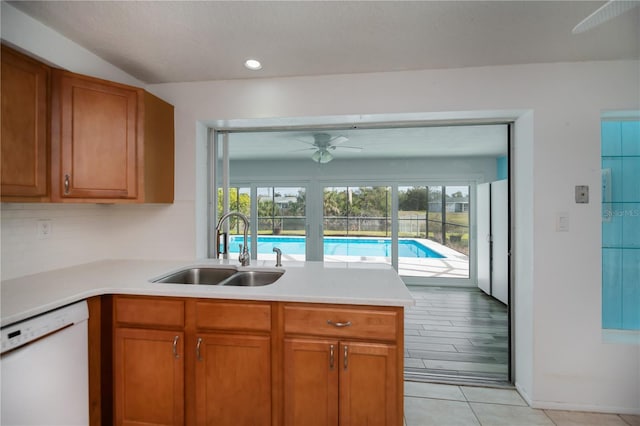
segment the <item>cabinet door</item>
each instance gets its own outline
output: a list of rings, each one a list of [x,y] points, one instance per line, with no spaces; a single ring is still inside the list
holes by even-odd
[[[236,426],[250,426],[271,425],[271,374],[270,337],[263,335],[237,335],[217,333],[213,334],[198,334],[196,346],[196,421],[197,425]]]
[[[398,399],[398,392],[402,392],[398,387],[398,366],[396,358],[396,346],[386,344],[355,342],[341,342],[339,351],[340,357],[339,367],[340,371],[340,426],[354,426],[363,425],[398,426],[402,425],[402,419],[399,414]]]
[[[284,340],[284,424],[290,426],[302,425],[309,426],[338,426],[339,345],[337,341],[316,339],[300,339],[292,338]]]
[[[114,361],[116,425],[184,425],[184,353],[183,348],[184,336],[182,332],[121,328],[117,328],[115,332]]]
[[[140,140],[142,118],[138,112],[139,100],[143,93],[138,89],[74,74],[56,71],[53,79],[54,101],[52,108],[52,173],[56,181],[52,182],[53,196],[64,198],[114,199],[121,198],[136,199],[138,192],[138,175],[140,167],[138,152]]]
[[[1,191],[3,196],[32,197],[45,197],[47,193],[48,172],[47,163],[47,137],[49,68],[2,45],[1,58],[1,141]]]

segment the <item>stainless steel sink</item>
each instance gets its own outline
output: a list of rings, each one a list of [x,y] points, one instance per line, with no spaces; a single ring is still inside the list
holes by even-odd
[[[220,285],[231,286],[262,286],[271,284],[281,277],[285,271],[239,271],[228,279],[221,282]]]
[[[195,284],[216,285],[235,274],[238,271],[234,268],[216,268],[200,267],[198,268],[189,268],[171,274],[156,280],[153,282],[163,283],[186,284]]]
[[[240,286],[262,286],[272,284],[283,275],[285,271],[245,270],[238,271],[235,267],[195,267],[178,271],[154,280],[155,283],[188,284],[211,285]]]

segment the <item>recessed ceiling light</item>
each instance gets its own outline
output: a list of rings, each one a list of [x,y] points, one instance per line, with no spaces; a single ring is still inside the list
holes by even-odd
[[[245,68],[249,69],[254,71],[262,69],[262,65],[261,64],[258,60],[252,59],[247,59],[244,64]]]

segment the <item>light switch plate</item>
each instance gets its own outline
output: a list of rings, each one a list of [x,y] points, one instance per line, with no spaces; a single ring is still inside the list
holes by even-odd
[[[556,232],[569,232],[569,213],[567,212],[558,212],[556,215]]]
[[[579,185],[575,187],[575,202],[578,203],[588,203],[589,201],[589,186],[585,185]]]

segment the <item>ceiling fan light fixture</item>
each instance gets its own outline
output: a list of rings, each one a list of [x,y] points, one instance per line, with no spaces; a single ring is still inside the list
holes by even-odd
[[[332,155],[325,149],[320,149],[318,150],[312,154],[311,159],[316,162],[320,164],[325,164],[329,162],[333,159],[333,155]]]

